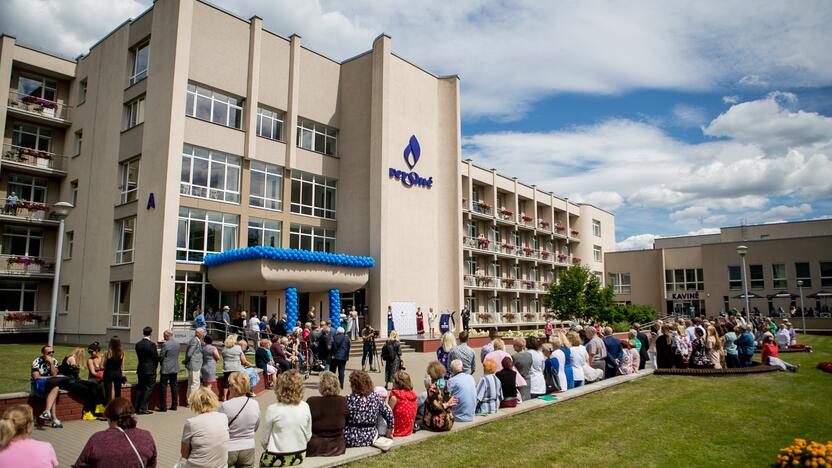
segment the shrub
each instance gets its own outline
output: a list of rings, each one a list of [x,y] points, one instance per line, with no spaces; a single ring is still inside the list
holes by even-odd
[[[809,467],[828,466],[832,465],[832,441],[828,441],[825,445],[814,441],[807,443],[806,439],[795,439],[794,443],[790,446],[782,449],[776,459],[776,466],[781,467]]]

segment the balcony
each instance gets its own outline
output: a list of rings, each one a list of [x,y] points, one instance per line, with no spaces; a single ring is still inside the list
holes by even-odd
[[[50,277],[54,275],[54,259],[48,258],[11,255],[0,255],[0,275],[15,276],[36,276]]]
[[[496,218],[498,222],[501,222],[509,225],[513,225],[515,221],[514,217],[514,213],[512,211],[505,208],[500,208],[502,209],[497,210]]]
[[[41,173],[50,173],[57,172],[65,175],[67,158],[50,152],[8,144],[3,145],[2,159],[3,164],[9,164],[22,169],[32,169],[36,172]]]
[[[467,236],[463,236],[463,247],[476,250],[486,253],[492,253],[497,251],[497,245],[493,242],[483,236],[473,237]]]
[[[50,210],[49,204],[44,203],[32,202],[24,200],[20,200],[15,204],[11,204],[6,200],[2,211],[0,211],[0,219],[10,221],[14,221],[22,223],[42,223],[57,224],[57,221],[51,220],[47,217]]]
[[[464,283],[465,287],[470,288],[486,288],[490,289],[498,287],[498,283],[497,279],[489,276],[481,275],[469,275],[465,274],[464,277]]]
[[[525,246],[517,250],[517,255],[524,259],[530,259],[535,260],[539,258],[539,252],[534,248],[527,246]]]
[[[552,226],[550,221],[546,219],[540,218],[537,223],[538,229],[548,232],[552,233]]]
[[[473,213],[478,214],[485,217],[493,217],[493,207],[489,204],[483,201],[473,202]]]
[[[63,126],[69,126],[69,106],[56,102],[20,93],[13,89],[9,92],[8,111],[21,115],[35,118],[35,119],[48,124],[57,124]]]
[[[521,215],[518,221],[520,227],[522,228],[531,229],[535,229],[535,227],[534,218],[525,214],[521,214]]]
[[[49,312],[43,311],[32,312],[32,311],[23,312],[19,311],[2,311],[0,314],[0,334],[22,333],[43,332],[47,332],[49,325]]]

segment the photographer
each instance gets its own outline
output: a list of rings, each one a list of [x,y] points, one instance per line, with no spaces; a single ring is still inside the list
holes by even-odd
[[[374,366],[374,357],[376,349],[376,339],[379,335],[378,331],[374,330],[370,324],[366,324],[361,334],[361,338],[363,343],[362,356],[361,363],[362,367],[362,371],[366,371],[366,362],[369,357],[370,371],[373,372],[377,372],[377,370]]]

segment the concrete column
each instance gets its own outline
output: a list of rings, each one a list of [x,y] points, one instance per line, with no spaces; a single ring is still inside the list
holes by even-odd
[[[240,194],[240,202],[242,207],[248,206],[249,190],[250,192],[249,161],[255,153],[256,140],[257,136],[256,130],[257,112],[259,101],[260,61],[262,39],[262,19],[254,15],[250,20],[249,52],[247,73],[246,102],[244,112],[243,129],[245,133],[244,159],[241,169]],[[238,231],[238,248],[247,246],[248,210],[242,209],[240,216],[240,225]]]
[[[284,132],[286,136],[286,150],[283,183],[283,209],[284,213],[290,212],[291,196],[291,169],[297,156],[297,126],[299,109],[300,61],[301,48],[300,44],[301,36],[294,34],[290,36],[289,78],[287,107],[284,125]],[[281,245],[285,248],[289,248],[290,230],[290,223],[284,220],[281,235]]]
[[[15,38],[7,35],[2,35],[0,38],[0,128],[5,132],[6,124],[6,117],[8,102],[10,91],[10,85],[15,44]]]

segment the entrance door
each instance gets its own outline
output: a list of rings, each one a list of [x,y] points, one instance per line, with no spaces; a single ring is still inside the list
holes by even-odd
[[[255,315],[259,318],[267,314],[267,297],[264,295],[250,295],[249,315],[251,316]]]
[[[301,327],[308,318],[308,314],[310,305],[310,293],[298,293],[298,320],[301,321]]]

